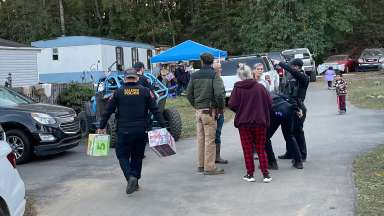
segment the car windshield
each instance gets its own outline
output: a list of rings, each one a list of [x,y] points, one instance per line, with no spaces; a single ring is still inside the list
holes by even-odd
[[[364,52],[363,50],[362,57],[370,57],[383,56],[383,52],[382,52],[379,50],[365,50]]]
[[[272,53],[268,53],[268,57],[271,59],[278,60],[283,62],[287,61],[285,59],[280,52],[270,52]]]
[[[338,55],[336,56],[331,56],[325,61],[328,62],[338,61],[347,60],[348,58],[348,56],[346,55]]]
[[[300,58],[305,59],[310,58],[310,55],[306,49],[296,49],[294,50],[287,50],[282,52],[283,56],[288,60],[286,61],[290,61],[295,58]]]
[[[237,72],[238,65],[239,63],[243,63],[251,67],[252,68],[255,64],[260,63],[262,63],[264,68],[264,71],[268,71],[266,70],[266,66],[262,59],[258,57],[250,57],[248,58],[243,58],[233,59],[226,61],[222,63],[222,76],[235,76]]]
[[[34,103],[32,100],[25,97],[18,93],[8,89],[0,87],[0,106],[15,106],[25,104],[29,104]]]

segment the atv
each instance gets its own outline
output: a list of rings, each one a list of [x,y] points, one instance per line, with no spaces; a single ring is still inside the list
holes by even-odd
[[[109,98],[113,93],[116,90],[123,86],[124,80],[123,72],[112,72],[100,79],[95,84],[95,96],[91,97],[91,101],[87,101],[83,103],[86,120],[81,126],[83,131],[95,131],[99,124],[101,116],[105,109]],[[152,74],[148,72],[144,73],[144,75],[151,83],[155,88],[154,94],[156,98],[156,101],[166,121],[167,128],[175,140],[176,142],[180,138],[182,130],[182,123],[180,113],[174,108],[165,108],[166,100],[169,95],[169,89]],[[111,116],[107,124],[107,132],[111,137],[111,146],[115,146],[117,139],[117,123],[114,112]],[[151,114],[150,123],[150,130],[153,129],[160,128],[159,124]]]

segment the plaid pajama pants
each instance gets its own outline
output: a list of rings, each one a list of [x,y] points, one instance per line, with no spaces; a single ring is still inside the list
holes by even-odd
[[[260,127],[255,127],[253,128],[239,128],[240,137],[243,150],[244,157],[246,169],[248,174],[253,175],[255,168],[253,154],[253,150],[255,146],[258,156],[261,170],[262,174],[268,174],[268,164],[267,157],[265,149],[266,137],[266,128]]]

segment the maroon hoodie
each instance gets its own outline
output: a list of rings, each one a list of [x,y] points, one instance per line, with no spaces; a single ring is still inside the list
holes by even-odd
[[[244,80],[236,83],[230,97],[228,107],[236,113],[234,123],[236,128],[243,127],[263,127],[268,128],[270,123],[270,115],[272,104],[272,102],[268,92],[267,91],[264,86],[258,83],[254,80]]]

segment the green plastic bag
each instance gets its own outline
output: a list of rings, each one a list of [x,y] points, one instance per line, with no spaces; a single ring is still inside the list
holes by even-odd
[[[107,156],[109,152],[110,146],[110,137],[109,135],[99,134],[89,134],[88,141],[88,143],[87,154],[91,156]]]

